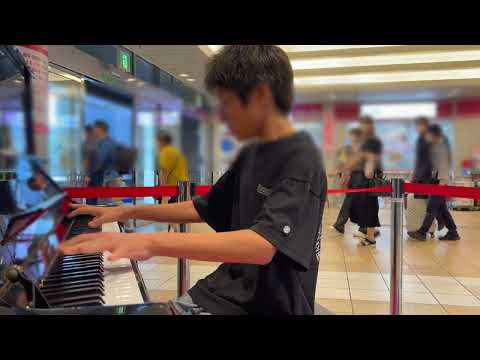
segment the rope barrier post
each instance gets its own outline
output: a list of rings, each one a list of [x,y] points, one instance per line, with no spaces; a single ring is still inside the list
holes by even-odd
[[[160,186],[160,175],[158,170],[155,171],[155,176],[154,183],[156,187],[159,186]],[[162,198],[160,196],[160,199],[156,198],[154,198],[156,204],[161,204],[161,202]]]
[[[133,186],[137,186],[136,183],[137,179],[136,178],[136,171],[134,168],[132,171],[132,184]],[[133,219],[133,228],[135,232],[137,225],[136,219]],[[135,195],[132,199],[133,204],[135,207],[136,203],[136,199]]]
[[[391,210],[391,260],[390,283],[390,315],[401,315],[402,291],[402,282],[403,246],[403,213],[404,191],[404,180],[400,178],[395,178],[391,180],[392,189]]]
[[[177,265],[177,287],[178,297],[185,295],[190,286],[190,274],[189,263],[187,259],[183,259],[179,258]],[[187,201],[191,199],[191,185],[189,181],[179,181],[177,184],[177,202],[182,202]],[[188,232],[188,224],[180,224],[180,232],[184,233]]]

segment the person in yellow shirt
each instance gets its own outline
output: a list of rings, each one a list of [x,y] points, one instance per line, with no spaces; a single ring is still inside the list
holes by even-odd
[[[157,133],[158,159],[160,178],[160,184],[163,185],[176,186],[179,181],[189,181],[188,170],[188,163],[185,157],[181,152],[181,151],[172,145],[172,139],[170,135],[162,130]],[[170,197],[167,203],[173,203],[177,202],[177,197]],[[170,224],[170,228],[177,230],[176,225]]]

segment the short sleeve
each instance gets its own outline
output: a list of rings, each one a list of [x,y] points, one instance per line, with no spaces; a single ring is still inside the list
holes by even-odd
[[[229,231],[231,226],[231,215],[232,209],[235,177],[233,171],[229,170],[213,185],[211,189],[206,195],[199,197],[193,198],[193,204],[196,210],[202,219],[217,232],[222,231]]]
[[[175,161],[176,155],[173,149],[166,149],[160,152],[159,160],[160,168],[160,169],[165,171],[169,174],[173,169],[175,165]]]
[[[309,269],[315,251],[319,232],[321,228],[321,222],[324,200],[321,195],[314,192],[310,183],[294,179],[288,178],[279,183],[265,201],[262,209],[256,218],[251,229],[269,241],[280,252],[288,257],[304,271]]]

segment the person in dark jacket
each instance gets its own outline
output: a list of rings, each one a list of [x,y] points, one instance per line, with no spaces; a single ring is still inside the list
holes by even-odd
[[[433,179],[433,168],[431,156],[431,144],[426,140],[426,135],[429,125],[429,119],[423,116],[419,116],[415,121],[415,124],[418,137],[416,144],[415,159],[415,166],[411,181],[414,183],[431,183]],[[437,226],[439,232],[445,228],[445,221],[439,212],[436,221],[437,219]],[[449,147],[448,140],[444,143]]]
[[[449,184],[451,175],[452,157],[450,147],[442,130],[436,123],[427,128],[426,138],[430,145],[430,156],[433,172],[437,175],[439,184],[444,185]],[[434,220],[441,215],[445,222],[448,232],[445,236],[439,237],[439,240],[455,241],[460,239],[455,222],[447,207],[445,197],[439,196],[429,196],[427,207],[427,211],[421,227],[417,231],[407,232],[411,238],[423,241],[426,240],[426,235]]]
[[[416,144],[415,159],[415,164],[414,171],[412,177],[412,182],[417,183],[421,183],[430,182],[432,175],[432,166],[430,156],[430,146],[426,139],[426,134],[429,124],[429,120],[425,117],[420,117],[415,120],[415,124],[418,137]]]

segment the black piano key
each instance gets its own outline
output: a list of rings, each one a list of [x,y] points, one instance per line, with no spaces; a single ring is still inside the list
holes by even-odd
[[[58,297],[62,294],[71,294],[75,293],[77,294],[89,292],[103,296],[105,292],[103,288],[99,286],[85,285],[81,285],[77,286],[71,286],[63,287],[55,289],[42,289],[42,294],[48,299]]]
[[[66,260],[72,260],[83,259],[87,258],[98,257],[103,258],[103,253],[93,253],[91,254],[83,254],[69,255],[65,255],[63,258],[64,262]]]
[[[68,261],[68,262],[56,264],[56,266],[52,268],[52,270],[55,268],[63,268],[75,266],[86,266],[90,264],[99,264],[103,266],[103,260],[99,259],[88,259],[88,260]]]
[[[68,258],[62,259],[61,263],[81,262],[88,261],[94,261],[92,260],[99,261],[103,261],[103,257],[97,256],[85,256],[87,257],[75,258]]]
[[[67,274],[91,271],[96,271],[103,272],[103,266],[99,264],[93,264],[95,265],[78,266],[74,267],[62,268],[55,271],[50,272],[49,277],[55,275]]]
[[[45,286],[46,285],[54,283],[69,281],[80,280],[86,280],[103,279],[103,273],[91,273],[87,274],[82,274],[76,275],[62,276],[56,277],[51,279],[47,277],[44,281]]]
[[[47,282],[49,280],[55,280],[60,279],[65,280],[70,278],[83,277],[87,278],[89,276],[96,276],[103,277],[103,272],[98,270],[90,270],[86,271],[78,271],[70,273],[66,273],[54,274],[50,275],[46,278]]]
[[[58,291],[53,291],[43,292],[49,302],[53,300],[62,300],[74,296],[103,296],[104,294],[103,290],[97,287],[84,287],[80,288],[75,288],[61,289]]]
[[[55,299],[49,300],[49,304],[55,306],[57,305],[62,306],[62,304],[65,304],[73,302],[84,301],[100,301],[102,305],[104,302],[102,296],[95,294],[83,294],[85,295],[71,296],[66,296],[62,298]]]
[[[94,265],[99,266],[103,269],[103,262],[97,261],[89,261],[87,262],[73,263],[61,264],[52,268],[52,271],[58,271],[81,267],[93,266]]]
[[[43,289],[53,289],[57,288],[64,287],[71,285],[76,286],[74,285],[97,286],[104,288],[103,280],[99,279],[86,279],[86,280],[64,281],[51,282],[49,283],[43,282],[41,288],[43,292]]]

